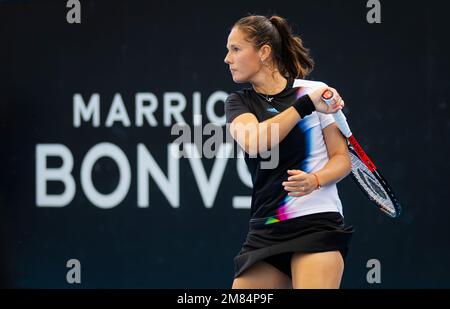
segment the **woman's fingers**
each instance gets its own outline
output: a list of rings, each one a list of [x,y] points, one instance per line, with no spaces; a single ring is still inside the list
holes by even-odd
[[[286,182],[290,181],[294,181],[295,183],[295,181],[300,182],[305,180],[306,178],[306,173],[302,173],[298,174],[289,176]]]
[[[295,197],[299,197],[304,196],[312,192],[310,191],[306,191],[304,192],[299,191],[295,192],[290,192],[289,191],[288,196]]]
[[[301,182],[303,181],[294,180],[290,180],[292,181],[283,181],[281,184],[284,186],[288,186],[292,187],[305,185]]]
[[[289,191],[288,196],[295,197],[300,197],[306,194],[299,192],[290,192]]]
[[[287,191],[292,192],[303,191],[302,187],[296,186],[286,186],[283,188]]]
[[[342,98],[338,98],[337,100],[333,100],[333,102],[330,106],[332,112],[337,112],[337,111],[342,109],[344,106],[344,100],[343,102]]]
[[[344,102],[342,98],[339,94],[335,88],[329,87],[327,88],[333,92],[333,98],[330,105],[327,104],[326,109],[328,113],[334,113],[340,110],[344,107]]]
[[[308,190],[309,190],[310,185],[308,183],[304,182],[300,183],[298,183],[292,184],[284,185],[284,189],[287,191],[294,192],[298,191],[299,192],[305,192]]]
[[[341,99],[341,97],[337,90],[333,88],[329,88],[331,89],[333,93],[333,97],[334,101],[339,101],[337,100]]]

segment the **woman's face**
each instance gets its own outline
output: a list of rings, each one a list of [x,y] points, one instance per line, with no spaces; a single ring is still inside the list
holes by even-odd
[[[228,52],[224,60],[224,62],[228,64],[232,75],[233,81],[237,83],[243,83],[251,81],[255,74],[261,70],[262,65],[260,55],[251,42],[247,41],[244,33],[236,27],[234,27],[229,34],[227,45]]]

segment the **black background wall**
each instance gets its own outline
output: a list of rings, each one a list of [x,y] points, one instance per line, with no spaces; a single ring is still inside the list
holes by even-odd
[[[168,146],[174,139],[164,121],[164,96],[171,92],[180,92],[188,104],[182,114],[187,124],[192,125],[194,92],[200,93],[202,118],[206,123],[206,103],[211,94],[220,91],[228,93],[243,86],[234,84],[224,62],[227,37],[231,24],[248,13],[278,14],[287,18],[312,52],[317,65],[309,78],[324,81],[338,89],[347,104],[345,112],[358,139],[392,185],[404,207],[404,212],[399,219],[389,219],[371,206],[348,177],[338,184],[346,218],[356,229],[346,266],[342,288],[448,288],[450,275],[449,221],[450,217],[449,192],[450,73],[447,13],[450,7],[446,1],[381,1],[381,24],[366,23],[367,1],[258,1],[81,1],[81,24],[68,24],[66,20],[66,1],[4,1],[0,3],[0,124],[1,128],[0,251],[1,286],[25,288],[69,288],[75,286],[66,282],[66,261],[77,258],[81,264],[82,283],[74,287],[93,288],[227,288],[232,284],[233,259],[245,237],[250,210],[233,208],[233,196],[248,196],[251,191],[238,176],[236,159],[229,159],[219,178],[219,188],[210,208],[206,207],[190,161],[186,158],[179,159],[179,208],[174,208],[151,176],[148,184],[149,206],[144,208],[138,205],[138,147],[141,143],[156,161],[164,175],[168,177]],[[125,198],[116,206],[107,209],[96,206],[87,197],[81,185],[81,165],[89,150],[102,143],[110,143],[120,148],[130,164],[131,182]],[[75,195],[65,207],[37,206],[37,147],[44,144],[60,144],[66,146],[73,158],[72,176],[75,183]],[[106,156],[95,163],[92,173],[93,185],[102,194],[113,193],[121,176],[115,162]],[[78,93],[86,103],[93,94],[99,94],[100,124],[97,128],[90,121],[74,127],[74,97]],[[158,126],[138,125],[135,120],[135,96],[139,93],[153,93],[158,101],[155,117]],[[120,94],[130,120],[130,127],[116,121],[110,128],[105,123],[116,94]],[[378,259],[381,264],[381,283],[369,284],[366,280],[368,259]],[[66,190],[60,181],[48,182],[48,193],[58,194]],[[205,172],[209,178],[215,159],[202,158]],[[46,161],[49,167],[60,167],[63,160],[53,157]],[[219,117],[223,115],[223,100],[213,107]]]

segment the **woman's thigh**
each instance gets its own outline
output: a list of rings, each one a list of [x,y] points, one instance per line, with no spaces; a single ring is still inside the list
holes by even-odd
[[[341,253],[338,251],[326,251],[328,252],[310,253],[298,253],[294,254],[291,261],[292,281],[293,288],[311,288],[324,289],[328,288],[335,289],[339,288],[344,268],[344,262]]]
[[[245,271],[233,281],[232,289],[286,289],[291,288],[291,281],[289,277],[273,266],[265,262],[261,261],[251,266],[250,268]]]

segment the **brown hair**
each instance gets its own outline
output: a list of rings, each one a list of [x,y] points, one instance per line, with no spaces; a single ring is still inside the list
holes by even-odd
[[[272,47],[272,60],[282,75],[287,78],[304,78],[312,71],[314,64],[314,60],[310,57],[308,49],[304,47],[301,39],[298,35],[294,35],[290,27],[285,19],[279,16],[272,16],[268,18],[264,16],[256,15],[251,15],[240,19],[232,27],[237,27],[247,35],[247,39],[255,45],[258,49],[266,44]]]

